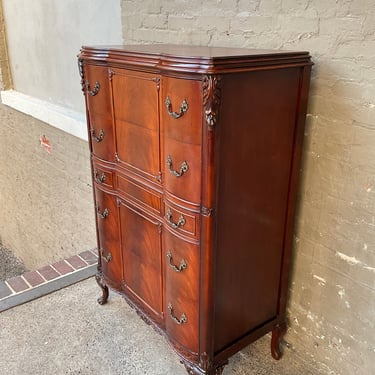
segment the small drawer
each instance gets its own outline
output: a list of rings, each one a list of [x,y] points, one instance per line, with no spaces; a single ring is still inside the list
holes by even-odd
[[[95,208],[97,217],[98,239],[99,256],[101,260],[102,270],[104,274],[116,287],[120,287],[122,278],[121,256],[119,235],[118,218],[118,210],[115,196],[111,194],[106,193],[95,187]]]
[[[163,238],[163,247],[165,267],[166,282],[167,292],[170,287],[180,290],[180,295],[184,300],[193,302],[197,300],[197,293],[198,289],[200,249],[198,244],[188,242],[176,236],[171,232],[165,231]]]
[[[164,158],[163,162],[164,166],[164,173],[165,189],[172,194],[179,198],[190,202],[199,203],[201,199],[201,147],[198,145],[189,145],[166,137],[164,145]]]
[[[109,87],[109,75],[107,67],[91,65],[87,64],[88,65],[84,65],[84,92],[86,96],[87,103],[88,109],[91,114],[95,113],[110,116],[112,112],[111,105],[111,97]]]
[[[199,224],[200,218],[199,214],[173,205],[169,200],[165,205],[164,220],[168,229],[177,234],[181,234],[186,236],[192,236],[195,238],[199,238]]]
[[[115,153],[113,125],[112,119],[107,116],[96,114],[89,114],[89,136],[91,139],[92,150],[95,156],[96,156],[100,159],[113,162],[116,160]]]
[[[95,183],[101,186],[108,188],[113,188],[113,173],[112,171],[102,167],[103,166],[93,163],[93,179]]]
[[[162,131],[166,136],[179,141],[191,144],[199,145],[202,141],[202,81],[186,80],[168,77],[162,77],[161,84],[161,119]]]
[[[145,206],[149,209],[160,215],[162,208],[162,200],[161,195],[154,190],[148,188],[142,185],[123,176],[117,175],[117,188],[119,192],[125,194],[126,198],[132,201],[135,201],[138,205]]]
[[[167,232],[164,238],[165,283],[166,293],[165,304],[165,316],[166,328],[168,335],[191,352],[198,352],[198,331],[199,311],[198,307],[199,297],[199,246],[186,242]]]

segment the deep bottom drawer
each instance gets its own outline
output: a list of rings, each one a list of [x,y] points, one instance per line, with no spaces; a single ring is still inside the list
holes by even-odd
[[[166,291],[165,306],[165,311],[166,329],[169,336],[190,351],[196,353],[198,352],[199,324],[198,325],[199,315],[198,303],[199,301],[198,289],[199,273],[199,246],[194,244],[188,243],[178,238],[169,232],[165,230],[163,255],[165,264],[165,287]]]

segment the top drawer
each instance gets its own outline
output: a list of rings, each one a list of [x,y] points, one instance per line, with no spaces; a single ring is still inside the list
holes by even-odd
[[[163,77],[161,81],[161,129],[167,137],[186,143],[200,145],[202,134],[202,81],[186,80],[168,77]]]
[[[87,104],[89,112],[104,115],[111,116],[111,98],[109,88],[109,77],[108,68],[103,66],[85,65],[84,68],[84,90],[87,100]]]

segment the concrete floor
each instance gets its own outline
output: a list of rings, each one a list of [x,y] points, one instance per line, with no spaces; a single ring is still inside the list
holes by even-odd
[[[164,338],[143,322],[121,297],[111,292],[109,301],[104,307],[97,304],[96,299],[100,294],[94,278],[84,281],[41,298],[6,311],[0,314],[0,339],[1,345],[0,374],[15,375],[33,374],[38,375],[80,374],[85,375],[99,374],[104,375],[186,375],[187,373]],[[307,363],[294,352],[286,348],[284,356],[280,361],[273,360],[269,351],[269,339],[267,335],[231,358],[229,364],[225,369],[223,375],[315,375],[324,373],[311,363]]]

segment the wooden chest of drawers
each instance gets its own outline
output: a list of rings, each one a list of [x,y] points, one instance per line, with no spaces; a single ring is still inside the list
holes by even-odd
[[[91,152],[99,254],[97,281],[102,289],[101,305],[108,300],[108,286],[120,292],[145,320],[149,321],[163,333],[178,353],[190,374],[220,374],[229,356],[266,333],[272,330],[271,351],[274,358],[280,358],[279,342],[286,330],[285,312],[302,144],[311,66],[308,52],[290,52],[155,45],[149,46],[83,47],[79,56],[79,65],[87,108],[87,118]]]

